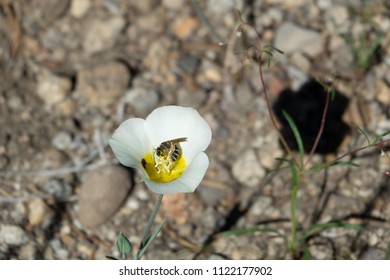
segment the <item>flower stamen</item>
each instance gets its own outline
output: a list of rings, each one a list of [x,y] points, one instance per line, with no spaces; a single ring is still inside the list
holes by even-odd
[[[187,138],[178,138],[172,140],[166,141],[160,144],[157,148],[153,149],[152,153],[145,155],[141,162],[144,169],[148,175],[149,179],[150,179],[156,182],[169,182],[179,177],[185,171],[186,167],[186,163],[182,155],[182,149],[179,142],[183,142],[187,140]]]

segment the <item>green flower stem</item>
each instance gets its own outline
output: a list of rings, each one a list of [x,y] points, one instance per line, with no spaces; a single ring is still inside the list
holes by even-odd
[[[290,203],[291,223],[291,233],[290,239],[289,248],[292,254],[293,258],[296,258],[298,244],[297,243],[297,229],[298,223],[296,213],[296,206],[298,189],[301,177],[301,173],[298,169],[296,164],[292,163],[290,165],[293,174],[292,183],[292,190]]]
[[[259,75],[260,79],[263,89],[264,93],[264,97],[266,102],[268,113],[270,117],[271,122],[273,126],[274,127],[279,139],[281,142],[285,150],[288,154],[290,159],[294,159],[292,151],[288,145],[287,142],[280,131],[279,127],[275,119],[275,117],[272,111],[271,104],[268,95],[267,88],[265,85],[262,68],[262,58],[261,53],[259,56],[258,54],[258,59],[257,64],[258,62]]]
[[[148,239],[153,225],[158,211],[160,207],[163,196],[163,194],[159,194],[156,202],[152,213],[150,217],[147,225],[144,231],[143,238],[141,243],[140,250],[144,247]]]

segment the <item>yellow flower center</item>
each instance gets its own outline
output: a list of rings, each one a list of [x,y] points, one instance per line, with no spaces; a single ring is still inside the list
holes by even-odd
[[[154,150],[154,153],[149,153],[145,155],[141,161],[142,166],[148,175],[150,180],[160,183],[166,183],[174,180],[181,176],[184,172],[186,168],[186,163],[184,157],[180,156],[177,160],[173,161],[170,155],[164,155],[158,156]]]

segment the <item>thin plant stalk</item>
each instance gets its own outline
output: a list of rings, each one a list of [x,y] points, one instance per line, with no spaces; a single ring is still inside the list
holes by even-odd
[[[261,63],[262,65],[262,56],[260,53],[258,56],[258,60],[259,74],[264,93],[264,96],[266,103],[271,122],[274,127],[277,134],[284,148],[288,154],[291,159],[293,159],[292,152],[286,141],[282,135],[279,129],[273,113],[272,110],[269,99],[268,95],[267,88],[265,85],[262,68]]]
[[[163,194],[159,194],[156,202],[152,213],[150,217],[147,225],[144,231],[143,238],[141,242],[141,246],[139,247],[143,248],[145,246],[147,239],[148,239],[157,214],[160,207],[163,196]]]
[[[295,163],[291,163],[290,165],[292,172],[293,176],[292,181],[292,191],[290,201],[291,224],[291,230],[290,235],[289,248],[292,254],[293,258],[296,258],[298,245],[297,242],[297,232],[298,222],[296,214],[297,206],[297,195],[300,181],[301,177],[301,173],[298,169]]]
[[[315,141],[307,158],[303,166],[302,165],[303,170],[305,166],[309,163],[315,152],[318,145],[324,129],[326,120],[326,116],[328,111],[330,101],[330,97],[331,93],[332,85],[328,87],[326,94],[326,99],[325,104],[322,115],[320,128],[316,137]]]
[[[327,163],[324,167],[325,168],[333,165],[340,161],[342,159],[348,156],[355,154],[360,151],[375,147],[379,148],[383,145],[390,142],[390,139],[385,139],[373,144],[371,144],[358,148],[357,148],[346,153]]]

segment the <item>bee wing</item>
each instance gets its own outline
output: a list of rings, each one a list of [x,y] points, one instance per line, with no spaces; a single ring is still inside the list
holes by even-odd
[[[178,138],[162,142],[161,145],[172,144],[174,144],[187,141],[187,137],[181,137],[183,138]]]
[[[181,137],[183,138],[179,138],[171,140],[172,143],[178,143],[187,141],[187,137]]]

